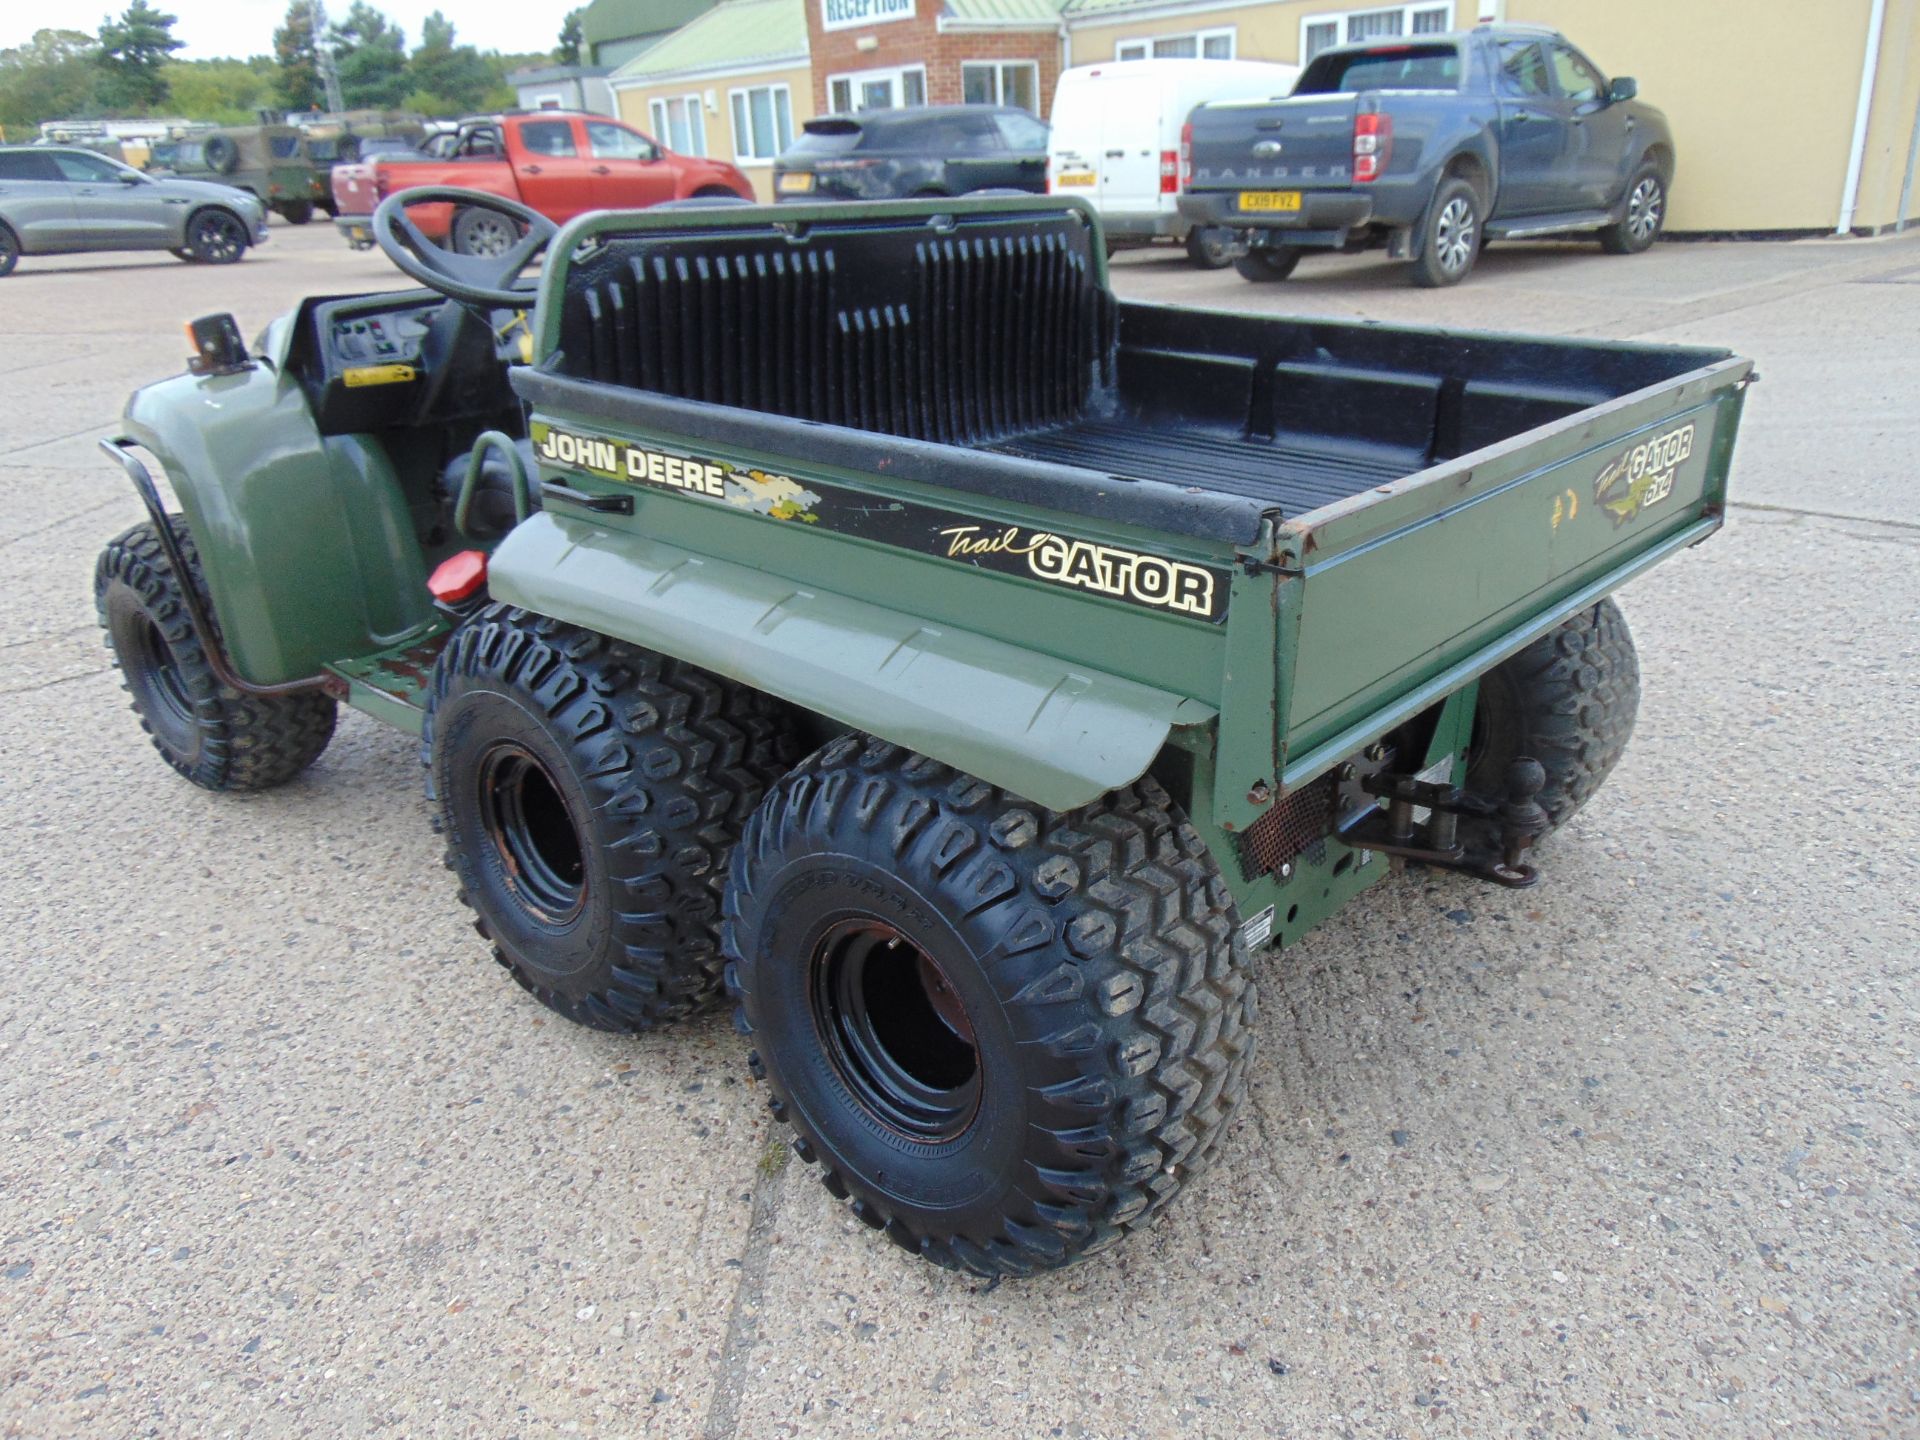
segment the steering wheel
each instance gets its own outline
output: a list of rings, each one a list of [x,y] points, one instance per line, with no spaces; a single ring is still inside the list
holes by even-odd
[[[493,194],[449,186],[426,186],[399,191],[383,200],[372,216],[371,229],[382,251],[403,273],[447,297],[486,307],[524,309],[529,301],[532,286],[518,283],[524,268],[545,250],[560,228],[553,221],[522,204]],[[463,255],[442,247],[424,235],[406,214],[407,207],[423,203],[452,203],[458,207],[489,210],[525,226],[527,233],[503,253],[493,256]]]

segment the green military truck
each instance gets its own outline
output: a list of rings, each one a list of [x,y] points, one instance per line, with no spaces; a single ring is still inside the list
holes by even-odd
[[[308,300],[245,348],[226,316],[203,322],[192,372],[137,392],[112,451],[151,512],[100,557],[98,610],[138,715],[171,766],[215,791],[287,782],[325,749],[342,701],[420,736],[427,791],[460,892],[501,965],[540,1002],[590,1027],[642,1032],[732,995],[772,1112],[863,1222],[933,1262],[993,1276],[1060,1266],[1141,1226],[1211,1159],[1247,1084],[1257,966],[1402,864],[1451,868],[1508,887],[1534,883],[1535,842],[1594,795],[1632,730],[1640,672],[1612,590],[1718,528],[1749,363],[1719,350],[1531,339],[1119,303],[1108,286],[1098,218],[1078,201],[1036,197],[768,207],[709,203],[583,216],[562,230],[498,197],[430,189],[389,198],[374,216],[380,245],[425,290]],[[504,258],[445,253],[408,225],[407,203],[490,206],[526,230]],[[181,513],[167,516],[141,450],[165,468]]]
[[[300,130],[284,124],[259,124],[250,126],[224,127],[185,136],[173,142],[164,166],[171,173],[186,178],[210,180],[247,191],[292,225],[310,223],[317,208],[332,214],[333,204],[329,183],[330,163],[317,165]]]

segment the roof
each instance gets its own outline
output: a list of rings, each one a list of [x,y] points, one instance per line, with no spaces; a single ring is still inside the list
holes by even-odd
[[[752,69],[756,64],[806,58],[809,52],[805,0],[725,0],[616,70],[613,79],[627,82],[721,69]]]
[[[1030,0],[944,0],[944,18],[958,23],[971,24],[1056,26],[1064,9],[1073,9],[1073,0]],[[1140,0],[1128,0],[1129,4]]]
[[[514,85],[549,83],[565,80],[599,78],[611,74],[611,67],[580,65],[551,65],[531,66],[511,71],[506,78],[508,83]]]
[[[590,46],[678,29],[710,8],[714,0],[591,0],[581,17],[582,40]]]

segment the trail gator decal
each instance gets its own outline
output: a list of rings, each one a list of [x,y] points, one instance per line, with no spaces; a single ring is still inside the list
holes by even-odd
[[[661,450],[610,437],[582,433],[535,421],[531,427],[535,453],[542,463],[640,487],[672,491],[784,522],[812,525],[955,562],[1084,591],[1156,611],[1219,624],[1225,619],[1230,574],[1221,567],[1174,559],[1046,530],[987,522],[978,517],[915,502],[887,499],[829,484],[754,469],[743,470],[720,461]]]
[[[1695,425],[1691,422],[1662,433],[1623,452],[1596,476],[1593,492],[1595,501],[1611,518],[1616,530],[1671,495],[1680,465],[1694,453]]]

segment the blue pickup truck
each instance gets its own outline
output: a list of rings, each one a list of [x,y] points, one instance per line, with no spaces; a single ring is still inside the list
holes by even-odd
[[[1188,178],[1179,208],[1192,223],[1234,230],[1246,250],[1235,266],[1250,281],[1284,280],[1307,249],[1354,251],[1379,246],[1412,263],[1412,278],[1423,287],[1455,284],[1469,273],[1486,239],[1591,231],[1611,253],[1635,253],[1650,247],[1663,227],[1676,157],[1663,113],[1637,100],[1633,79],[1606,76],[1559,33],[1530,27],[1486,26],[1467,32],[1334,47],[1317,53],[1286,100],[1208,103],[1191,113],[1187,139]]]

